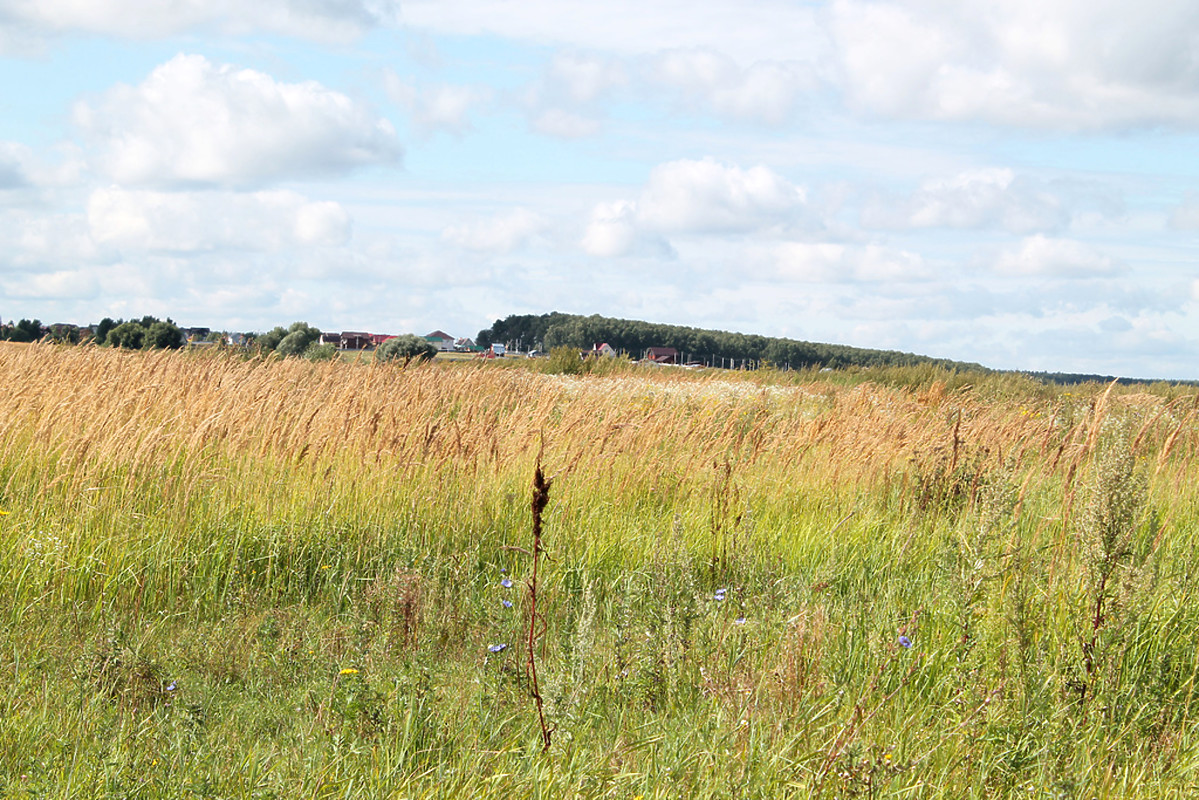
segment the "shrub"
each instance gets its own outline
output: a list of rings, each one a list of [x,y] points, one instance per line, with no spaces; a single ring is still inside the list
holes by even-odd
[[[406,362],[415,359],[425,360],[434,358],[438,348],[426,340],[413,334],[406,334],[386,340],[375,351],[375,359],[382,362],[401,359]]]

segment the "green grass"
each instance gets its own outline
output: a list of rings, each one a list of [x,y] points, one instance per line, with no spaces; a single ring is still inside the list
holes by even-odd
[[[411,437],[373,465],[333,454],[313,463],[264,448],[145,460],[116,452],[81,471],[68,449],[35,432],[55,405],[0,438],[0,554],[0,798],[599,797],[1184,798],[1199,792],[1196,689],[1199,586],[1190,428],[1160,460],[1174,418],[1130,445],[1147,416],[1136,407],[1091,415],[1095,445],[1051,467],[1057,442],[1068,440],[1075,425],[1014,434],[1008,455],[984,453],[966,440],[954,463],[946,453],[865,453],[816,442],[796,459],[754,445],[789,419],[854,431],[849,386],[793,400],[760,394],[779,379],[763,374],[748,392],[707,406],[663,383],[645,384],[647,430],[664,414],[678,414],[683,430],[730,437],[722,459],[688,462],[679,449],[701,445],[660,428],[662,461],[650,470],[618,434],[602,447],[580,432],[589,377],[561,398],[559,421],[542,420],[545,465],[557,475],[550,497],[537,601],[543,623],[535,654],[553,740],[545,753],[526,678],[531,477],[536,451],[523,446],[482,467],[429,452],[429,435]],[[989,403],[1020,421],[1060,400],[996,392]],[[525,411],[497,399],[492,418],[499,428]],[[434,392],[437,373],[427,367],[404,376]],[[933,385],[913,378],[913,394]]]

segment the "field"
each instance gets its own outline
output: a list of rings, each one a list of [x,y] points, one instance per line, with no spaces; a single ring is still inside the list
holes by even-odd
[[[545,363],[388,365],[2,344],[0,380],[10,395],[0,416],[0,798],[573,798],[982,798],[1188,798],[1199,792],[1198,397],[1171,385],[1052,388],[1018,378],[909,369],[859,373],[693,372],[613,365],[588,376],[544,374]],[[551,481],[536,552],[531,504],[538,463]],[[530,690],[534,664],[546,729]]]

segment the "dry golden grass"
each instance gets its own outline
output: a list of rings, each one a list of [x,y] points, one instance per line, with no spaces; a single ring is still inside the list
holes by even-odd
[[[1169,402],[1150,394],[1116,394],[1111,388],[1093,397],[1011,404],[988,401],[969,390],[948,393],[942,383],[914,392],[869,384],[846,388],[817,383],[784,387],[747,376],[660,371],[631,376],[570,378],[474,365],[433,365],[404,369],[389,365],[250,359],[165,351],[150,353],[91,348],[4,344],[0,349],[0,382],[19,389],[0,417],[0,445],[7,455],[33,449],[56,461],[58,478],[81,488],[115,469],[128,474],[175,464],[183,476],[199,476],[245,457],[340,478],[452,471],[470,477],[526,463],[541,451],[558,472],[574,473],[596,482],[631,482],[651,487],[699,474],[710,475],[715,464],[734,463],[740,473],[777,478],[814,473],[832,485],[856,482],[873,485],[903,472],[914,461],[951,472],[969,458],[981,465],[1004,464],[1061,473],[1069,484],[1107,424],[1132,424],[1139,453],[1165,462],[1192,463],[1195,447],[1195,398],[1185,397]]]

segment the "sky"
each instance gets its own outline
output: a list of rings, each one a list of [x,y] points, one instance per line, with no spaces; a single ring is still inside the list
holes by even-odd
[[[543,0],[0,0],[0,319],[87,324],[107,317],[169,316],[182,325],[252,332],[301,319],[322,329],[471,336],[501,317],[562,311],[913,352],[1002,368],[1199,380],[1199,3],[1170,0],[827,0],[609,0],[605,3]]]

